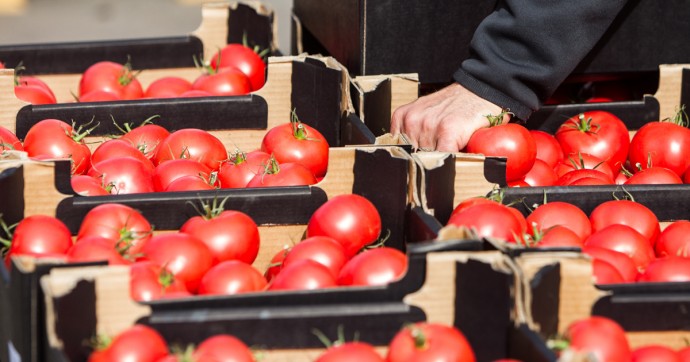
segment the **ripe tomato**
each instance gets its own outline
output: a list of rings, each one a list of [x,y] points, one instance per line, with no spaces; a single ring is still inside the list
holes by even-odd
[[[293,263],[288,267],[283,267],[279,273],[275,276],[269,285],[268,290],[312,290],[333,287],[337,286],[335,277],[331,274],[330,270],[321,264],[312,260],[304,259]]]
[[[330,237],[324,236],[314,236],[303,240],[291,248],[284,258],[281,266],[285,267],[299,260],[308,259],[320,263],[329,269],[334,277],[337,278],[341,270],[347,261],[344,247],[336,240]]]
[[[113,101],[117,101],[123,99],[118,95],[109,91],[99,90],[95,90],[82,95],[78,97],[78,102],[82,103],[89,102],[100,102]]]
[[[213,257],[210,251],[204,242],[191,235],[183,233],[164,233],[152,237],[142,248],[143,260],[150,260],[160,265],[164,265],[167,269],[184,283],[188,291],[192,293],[196,292],[203,276],[213,266]]]
[[[577,247],[579,248],[583,246],[583,239],[573,231],[565,226],[561,225],[554,225],[540,232],[533,232],[534,236],[533,237],[537,247],[541,248],[564,247]]]
[[[592,259],[592,270],[596,285],[597,284],[616,284],[623,283],[624,281],[623,277],[620,273],[614,266],[607,262],[599,259]]]
[[[0,152],[7,150],[24,151],[24,148],[22,144],[15,134],[4,127],[0,126]]]
[[[265,278],[260,272],[250,265],[244,262],[236,260],[226,260],[214,266],[205,273],[201,280],[198,291],[198,295],[232,295],[240,293],[255,292],[264,290],[267,286],[267,282]]]
[[[247,183],[246,187],[265,187],[288,186],[302,186],[311,185],[317,183],[317,179],[309,169],[302,165],[297,163],[287,163],[279,164],[275,158],[271,157],[268,161],[268,163],[263,171],[256,175]]]
[[[112,341],[105,351],[106,360],[111,361],[155,361],[168,355],[168,347],[166,342],[158,332],[150,327],[141,324],[137,324],[118,334]]]
[[[530,133],[535,141],[537,153],[535,158],[545,162],[549,167],[554,168],[559,161],[563,160],[564,157],[562,149],[560,145],[554,136],[546,132],[537,130],[529,130]]]
[[[131,265],[130,272],[130,295],[133,300],[143,302],[167,298],[171,298],[187,296],[191,295],[182,281],[165,268],[151,261],[139,261]]]
[[[93,165],[87,174],[92,177],[100,179],[103,184],[109,186],[112,194],[128,194],[154,192],[153,179],[153,170],[143,161],[129,156],[110,158]]]
[[[73,175],[70,180],[71,186],[75,193],[84,196],[99,196],[108,195],[111,193],[103,185],[100,180],[87,175]]]
[[[126,205],[111,203],[107,203],[96,206],[87,213],[82,221],[80,228],[77,235],[77,240],[93,236],[102,237],[111,240],[112,245],[130,257],[135,258],[140,252],[143,245],[151,238],[152,232],[152,227],[146,218],[134,209]]]
[[[554,168],[555,171],[560,178],[565,174],[571,171],[581,169],[593,169],[604,173],[608,176],[613,179],[615,174],[610,165],[599,157],[584,153],[575,153],[571,154],[568,154],[563,161],[559,162]]]
[[[134,146],[148,158],[153,159],[160,143],[169,136],[170,132],[161,126],[153,124],[145,124],[138,127],[131,129],[126,125],[125,126],[126,133],[119,138],[129,142]]]
[[[384,362],[384,360],[370,344],[362,342],[347,342],[343,343],[335,343],[330,347],[316,359],[316,362],[346,362],[355,360],[359,362]]]
[[[522,179],[524,176],[533,166],[537,151],[535,142],[528,130],[519,124],[509,123],[480,129],[475,132],[471,137],[466,147],[466,152],[482,154],[486,156],[507,157],[506,176],[506,182]]]
[[[71,233],[64,223],[55,217],[44,215],[33,215],[25,218],[20,221],[14,230],[8,256],[28,254],[39,257],[44,255],[49,256],[57,254],[66,254],[69,249],[72,245]]]
[[[298,163],[303,165],[309,169],[316,177],[323,177],[326,173],[328,165],[329,147],[328,143],[323,135],[315,129],[299,121],[293,114],[293,119],[291,122],[282,124],[271,128],[265,135],[262,141],[261,150],[274,156],[279,163]]]
[[[653,247],[660,232],[659,222],[655,214],[647,207],[639,203],[628,200],[611,200],[603,203],[596,207],[590,214],[590,221],[594,232],[610,225],[619,224],[630,226],[644,236],[648,240],[649,245]]]
[[[221,334],[212,336],[206,339],[198,345],[192,356],[194,361],[201,361],[235,362],[252,362],[256,361],[251,350],[245,343],[233,336]]]
[[[46,83],[35,77],[20,76],[17,81],[14,88],[15,96],[19,99],[34,105],[47,104],[53,104],[57,103],[54,93]]]
[[[119,157],[131,157],[140,160],[148,168],[153,171],[154,167],[153,163],[139,150],[127,141],[120,139],[111,139],[113,140],[108,140],[100,144],[93,152],[91,156],[91,164],[95,165],[102,161],[112,158]]]
[[[624,184],[682,184],[683,181],[678,174],[669,169],[662,167],[650,167],[633,174]]]
[[[624,282],[635,282],[638,276],[638,271],[632,259],[628,255],[611,249],[591,245],[587,245],[581,250],[586,254],[592,257],[592,258],[608,262],[618,270],[622,277]]]
[[[283,266],[283,262],[285,258],[289,252],[290,248],[288,246],[284,246],[284,248],[279,251],[273,256],[267,269],[264,274],[265,277],[268,282],[271,282],[275,276],[279,273]]]
[[[660,234],[655,245],[655,252],[657,257],[672,256],[690,257],[690,221],[686,220],[678,220],[667,226]]]
[[[306,234],[307,237],[320,236],[327,236],[336,240],[344,247],[346,256],[348,260],[366,246],[376,241],[382,231],[381,218],[376,208],[369,200],[362,196],[354,194],[346,194],[333,197],[315,211],[308,222]]]
[[[639,347],[632,351],[632,362],[681,362],[680,356],[672,349],[668,347],[660,345],[648,345],[646,346]]]
[[[112,240],[99,236],[94,235],[81,238],[75,242],[67,252],[68,260],[70,262],[81,262],[102,261],[106,261],[111,265],[127,265],[132,263],[123,257],[116,249]]]
[[[222,164],[218,173],[218,178],[221,188],[242,188],[246,187],[253,177],[260,173],[264,170],[267,163],[270,158],[269,154],[262,151],[254,151],[247,153],[239,151],[226,162]]]
[[[155,167],[152,180],[153,180],[154,191],[165,191],[170,183],[181,177],[188,176],[200,176],[206,178],[211,177],[211,169],[198,161],[189,159],[176,159],[164,162]]]
[[[450,217],[452,217],[457,214],[466,209],[475,205],[481,204],[500,203],[497,201],[486,197],[481,196],[477,197],[472,197],[464,200],[459,203],[453,210]]]
[[[479,237],[491,237],[501,239],[514,244],[520,237],[524,231],[523,225],[513,212],[507,206],[497,203],[493,204],[489,203],[476,205],[468,208],[450,218],[447,224],[470,229],[475,231]]]
[[[148,98],[169,98],[178,97],[183,93],[192,89],[192,83],[183,78],[174,76],[169,76],[156,79],[147,87],[143,97]]]
[[[166,161],[176,159],[189,159],[197,161],[203,164],[212,170],[217,170],[220,166],[222,162],[228,158],[227,152],[224,145],[217,137],[206,131],[199,129],[188,128],[179,130],[172,133],[162,141],[159,145],[153,160],[156,165],[160,164]]]
[[[375,286],[388,284],[399,279],[405,274],[408,265],[407,256],[397,249],[386,247],[379,247],[359,253],[350,259],[342,268],[338,276],[337,281],[339,285],[348,286]]]
[[[530,228],[534,227],[537,230],[548,230],[554,226],[561,225],[571,230],[584,241],[592,232],[591,224],[588,217],[581,209],[574,205],[566,202],[554,201],[539,206],[533,210],[534,211],[527,216],[526,221]],[[528,229],[531,231],[535,229]]]
[[[668,256],[663,258],[659,258],[651,261],[643,273],[639,275],[638,282],[685,282],[690,281],[690,259],[684,257],[672,256]]]
[[[600,171],[592,169],[578,169],[566,173],[557,180],[556,185],[559,186],[573,186],[586,184],[593,185],[609,185],[614,184],[613,178]]]
[[[180,97],[182,98],[201,97],[207,97],[214,96],[214,95],[206,91],[193,89],[180,94],[179,98]]]
[[[597,246],[617,251],[625,254],[631,257],[638,271],[644,271],[648,264],[655,258],[653,249],[645,237],[634,229],[624,224],[613,224],[593,232],[585,241],[585,246]]]
[[[98,90],[113,93],[123,99],[138,99],[143,97],[143,90],[141,85],[133,73],[129,63],[124,65],[108,61],[101,61],[90,66],[82,75],[79,86],[79,95],[85,95],[90,92]]]
[[[260,245],[260,240],[258,227],[251,217],[241,211],[227,210],[221,211],[212,209],[207,215],[192,217],[181,226],[180,232],[191,235],[200,240],[207,246],[212,255],[214,264],[228,260],[238,260],[251,265],[257,257]]]
[[[387,361],[392,362],[435,361],[452,361],[475,362],[475,358],[474,351],[465,337],[460,331],[453,327],[437,323],[420,322],[413,325],[405,327],[399,332],[394,337],[390,343],[387,356]]]
[[[558,177],[555,171],[545,162],[539,159],[536,159],[534,165],[527,173],[524,177],[523,181],[527,183],[529,187],[530,186],[536,187],[537,186],[552,186],[556,184]]]
[[[589,353],[593,354],[598,361],[617,362],[627,362],[631,361],[631,350],[627,338],[623,329],[614,321],[604,317],[596,316],[592,316],[575,321],[568,326],[564,336],[569,340],[571,349],[584,354]]]
[[[187,175],[175,179],[165,188],[164,192],[188,191],[211,190],[217,189],[211,184],[212,180],[207,179],[200,175]]]
[[[72,174],[83,174],[89,169],[91,152],[83,139],[89,132],[80,133],[81,129],[73,130],[72,126],[62,121],[55,119],[46,119],[40,121],[30,128],[24,140],[24,149],[28,154],[29,157],[41,156],[60,159],[70,159],[72,162]]]
[[[564,154],[579,153],[587,153],[607,162],[614,172],[620,170],[626,160],[630,143],[629,131],[624,123],[617,117],[609,112],[597,110],[581,113],[568,119],[560,126],[555,135],[563,150]]]
[[[260,55],[252,49],[242,44],[228,44],[215,54],[211,60],[210,65],[212,69],[231,67],[237,68],[247,76],[251,85],[251,91],[256,91],[263,87],[265,79],[266,66]]]
[[[668,168],[680,176],[687,170],[690,165],[690,160],[687,156],[690,152],[690,130],[674,122],[665,122],[651,122],[646,124],[636,132],[631,141],[628,159],[635,172],[638,164],[642,168],[646,168],[651,165],[652,166]]]
[[[215,96],[227,96],[244,95],[251,92],[251,85],[248,77],[243,72],[236,68],[232,67],[227,67],[211,73],[199,76],[193,83],[193,89],[207,92]]]

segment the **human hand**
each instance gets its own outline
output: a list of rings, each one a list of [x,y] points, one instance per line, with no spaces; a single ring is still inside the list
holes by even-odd
[[[447,152],[458,152],[465,147],[473,133],[480,128],[489,126],[488,115],[499,115],[503,110],[498,106],[476,95],[459,84],[455,83],[433,93],[422,97],[395,110],[392,116],[390,132],[394,135],[402,133],[406,135],[413,147],[428,150],[435,150]],[[503,119],[503,124],[509,120],[510,115],[506,113]]]

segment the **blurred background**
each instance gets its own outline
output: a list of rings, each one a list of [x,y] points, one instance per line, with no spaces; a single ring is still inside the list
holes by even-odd
[[[197,28],[201,20],[201,0],[0,0],[0,45],[38,43],[64,41],[99,40],[134,38],[161,37],[187,34]],[[282,54],[289,54],[290,46],[290,13],[292,0],[261,0],[262,3],[274,9],[279,33],[278,44]]]

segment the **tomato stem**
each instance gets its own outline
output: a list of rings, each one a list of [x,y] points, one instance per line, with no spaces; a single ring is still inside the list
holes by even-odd
[[[428,340],[422,329],[414,325],[411,325],[407,327],[410,331],[410,335],[411,335],[414,341],[415,348],[418,350],[422,350],[427,348],[427,342]]]

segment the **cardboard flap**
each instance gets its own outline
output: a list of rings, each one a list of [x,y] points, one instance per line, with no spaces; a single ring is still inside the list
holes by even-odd
[[[360,145],[372,145],[376,143],[376,137],[371,131],[361,120],[355,113],[347,113],[341,120],[341,142],[343,146]]]
[[[690,66],[687,68],[683,68],[682,79],[681,93],[680,106],[685,105],[686,107],[690,107]]]
[[[273,9],[267,5],[259,1],[252,1],[242,0],[241,2],[231,3],[229,6],[229,12],[227,20],[227,44],[237,43],[242,44],[246,41],[250,47],[257,47],[261,50],[268,49],[272,55],[278,50],[277,37],[277,26]]]
[[[419,194],[420,204],[424,211],[436,217],[442,225],[446,223],[454,207],[455,191],[455,159],[454,155],[450,153],[432,152],[417,152],[413,154],[413,159],[417,162],[417,166],[420,171],[417,179]]]
[[[375,135],[382,135],[390,131],[390,122],[393,112],[402,105],[410,103],[418,98],[419,92],[419,84],[417,74],[411,73],[409,74],[377,75],[369,76],[358,76],[353,79],[351,89],[353,93],[353,100],[356,112],[372,131]]]
[[[660,105],[660,119],[671,118],[675,115],[678,106],[682,104],[683,84],[689,82],[683,78],[684,69],[690,69],[690,64],[661,64],[659,67],[659,85],[657,91],[654,95],[659,101]]]

